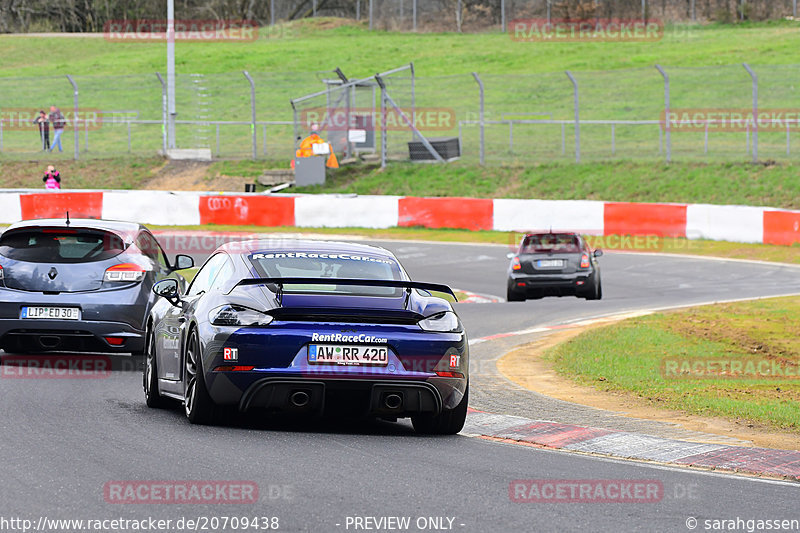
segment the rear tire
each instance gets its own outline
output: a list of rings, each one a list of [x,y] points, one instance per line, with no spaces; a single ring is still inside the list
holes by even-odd
[[[158,373],[154,342],[154,335],[151,329],[148,328],[146,336],[144,354],[145,359],[143,373],[143,387],[146,405],[151,408],[161,408],[166,407],[167,403],[166,399],[161,396],[158,389]]]
[[[600,279],[598,278],[596,283],[591,291],[583,297],[587,300],[600,300],[602,297],[602,284]]]
[[[521,294],[509,288],[507,290],[507,300],[508,302],[512,302],[525,301],[526,298],[524,294]]]
[[[441,413],[437,415],[419,415],[412,418],[412,423],[416,432],[421,434],[440,435],[452,435],[456,434],[462,430],[465,422],[468,404],[469,386],[468,382],[463,397],[459,404],[453,409],[449,410],[443,409]]]
[[[189,335],[186,348],[185,359],[185,379],[184,406],[186,416],[190,423],[204,425],[214,425],[217,420],[218,409],[211,398],[206,387],[198,336],[196,330],[192,330]]]

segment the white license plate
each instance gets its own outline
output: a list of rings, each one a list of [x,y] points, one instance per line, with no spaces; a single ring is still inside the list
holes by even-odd
[[[542,268],[560,268],[564,265],[562,260],[537,260],[537,267]]]
[[[332,364],[361,366],[362,365],[385,366],[388,364],[388,348],[384,346],[310,344],[308,347],[308,361],[312,364]]]
[[[20,318],[25,319],[46,319],[69,320],[80,320],[80,309],[72,307],[29,306],[31,307],[23,307],[21,311]]]

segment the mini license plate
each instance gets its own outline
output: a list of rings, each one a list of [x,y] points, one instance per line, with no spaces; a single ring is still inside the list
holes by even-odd
[[[69,320],[80,320],[80,308],[72,307],[61,307],[39,306],[31,306],[27,307],[22,307],[21,311],[20,318],[25,319],[46,319]]]
[[[537,260],[537,267],[542,268],[560,268],[564,265],[562,260]]]
[[[381,366],[386,366],[388,363],[388,348],[384,346],[310,344],[308,347],[308,362],[312,364],[334,364],[360,366],[364,365]]]

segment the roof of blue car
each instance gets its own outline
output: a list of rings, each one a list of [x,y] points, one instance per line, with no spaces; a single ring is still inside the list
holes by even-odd
[[[274,238],[270,239],[256,239],[229,243],[222,245],[219,249],[234,254],[247,254],[261,252],[304,251],[330,253],[359,253],[394,258],[393,254],[387,250],[380,247],[363,244],[348,242],[327,241],[307,239],[287,239]]]

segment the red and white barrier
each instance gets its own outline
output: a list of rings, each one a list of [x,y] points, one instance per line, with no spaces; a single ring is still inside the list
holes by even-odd
[[[475,230],[520,231],[574,231],[592,235],[652,235],[789,245],[800,241],[800,211],[781,210],[764,207],[551,200],[398,197],[394,196],[317,195],[214,194],[194,192],[144,191],[106,191],[32,192],[0,191],[0,222],[9,223],[22,219],[41,218],[63,218],[68,210],[72,219],[82,217],[132,221],[156,225],[192,225],[209,224],[239,226],[354,227],[377,228],[401,227],[456,228]]]

